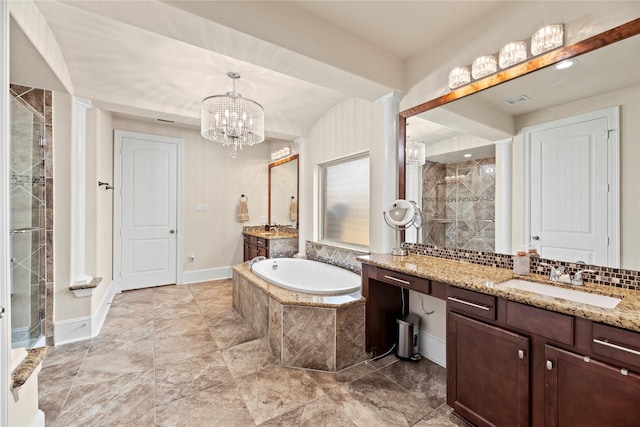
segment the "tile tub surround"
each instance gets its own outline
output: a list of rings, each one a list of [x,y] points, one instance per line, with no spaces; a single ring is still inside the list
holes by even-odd
[[[510,270],[427,256],[411,254],[403,257],[395,257],[389,254],[373,254],[359,258],[363,263],[459,287],[558,312],[584,318],[622,328],[640,332],[640,292],[589,283],[577,290],[622,298],[621,302],[612,310],[540,295],[514,289],[504,289],[493,286],[513,278],[519,278],[548,284],[548,277],[543,275],[517,276]],[[576,290],[574,286],[567,287]]]
[[[266,339],[273,355],[282,365],[333,372],[338,371],[368,359],[368,355],[364,350],[364,324],[365,300],[358,295],[322,296],[293,292],[271,284],[255,276],[245,263],[233,267],[233,307],[250,326],[255,334]]]
[[[361,264],[357,258],[368,254],[368,251],[361,251],[353,249],[349,249],[331,245],[324,243],[306,241],[305,250],[306,257],[311,260],[317,261],[337,266],[348,270],[360,275],[361,273]]]

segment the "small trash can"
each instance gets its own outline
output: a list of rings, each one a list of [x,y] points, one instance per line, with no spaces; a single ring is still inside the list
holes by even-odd
[[[418,361],[420,358],[418,344],[420,317],[412,313],[395,320],[398,325],[398,335],[396,357],[402,360]]]

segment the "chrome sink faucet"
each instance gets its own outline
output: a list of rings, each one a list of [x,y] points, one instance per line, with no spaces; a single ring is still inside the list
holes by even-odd
[[[584,286],[583,278],[582,277],[583,273],[596,273],[596,271],[595,270],[587,269],[584,269],[577,271],[573,276],[571,280],[571,284],[575,286]]]
[[[564,275],[566,271],[566,267],[562,266],[560,266],[556,267],[550,264],[544,263],[540,264],[546,266],[550,267],[550,271],[549,280],[552,282],[559,282],[562,275]]]

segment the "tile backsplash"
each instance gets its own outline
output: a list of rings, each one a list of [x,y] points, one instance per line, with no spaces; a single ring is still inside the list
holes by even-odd
[[[361,262],[357,261],[357,257],[366,255],[370,252],[350,249],[334,246],[322,243],[306,241],[305,253],[308,259],[338,266],[346,269],[358,274],[361,274]]]
[[[594,269],[597,273],[585,273],[585,280],[590,283],[637,291],[640,291],[640,271],[613,268],[593,265],[578,265],[574,262],[566,262],[540,258],[531,258],[530,273],[545,275],[549,274],[549,267],[543,265],[564,266],[572,274],[581,269]],[[401,247],[407,249],[410,253],[467,262],[475,264],[507,269],[513,269],[512,255],[441,247],[404,242]]]

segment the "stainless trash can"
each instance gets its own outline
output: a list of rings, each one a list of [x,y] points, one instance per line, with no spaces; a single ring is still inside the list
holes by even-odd
[[[418,361],[420,358],[418,343],[420,317],[415,314],[409,314],[401,318],[395,320],[398,325],[398,333],[396,357],[402,360]]]

